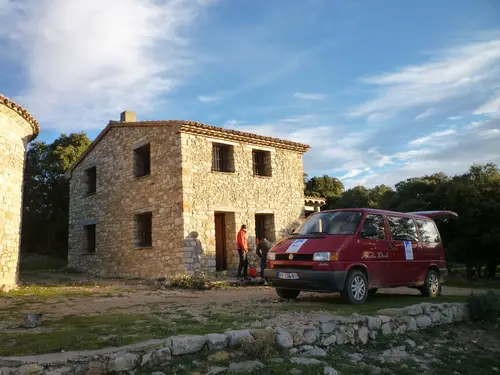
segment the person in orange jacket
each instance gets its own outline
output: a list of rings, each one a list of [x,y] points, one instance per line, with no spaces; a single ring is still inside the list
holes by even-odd
[[[240,230],[237,235],[237,245],[239,257],[238,278],[242,279],[247,279],[248,273],[248,238],[247,234],[246,225],[242,225]]]

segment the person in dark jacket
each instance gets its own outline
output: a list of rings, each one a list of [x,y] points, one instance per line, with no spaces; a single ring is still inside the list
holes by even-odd
[[[267,255],[272,246],[270,242],[264,237],[260,238],[256,238],[257,248],[256,246],[256,251],[257,255],[261,258],[261,268],[260,275],[263,280],[264,276],[264,270],[266,267]]]

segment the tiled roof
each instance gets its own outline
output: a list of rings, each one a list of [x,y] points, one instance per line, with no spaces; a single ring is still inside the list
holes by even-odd
[[[306,196],[304,197],[305,201],[309,201],[322,204],[326,204],[326,198],[313,196]]]
[[[158,121],[144,121],[130,122],[110,121],[110,124],[118,126],[122,125],[129,126],[177,126],[179,131],[183,133],[197,134],[201,135],[210,136],[227,139],[227,140],[242,141],[276,147],[289,149],[300,152],[305,152],[311,147],[307,145],[282,139],[229,129],[214,126],[194,121],[180,120],[163,120]]]
[[[67,172],[69,178],[72,171],[100,141],[111,128],[124,127],[144,127],[167,126],[171,126],[175,128],[176,132],[182,133],[195,134],[222,139],[235,141],[239,141],[272,147],[288,149],[302,153],[306,152],[311,147],[303,144],[271,137],[213,126],[193,121],[177,120],[158,120],[154,121],[140,121],[132,122],[110,121],[106,127],[101,132],[87,149]]]
[[[40,131],[40,128],[38,123],[30,113],[25,109],[8,98],[1,94],[0,95],[0,103],[10,108],[16,112],[24,119],[30,124],[33,130],[33,134],[32,139],[36,138]]]

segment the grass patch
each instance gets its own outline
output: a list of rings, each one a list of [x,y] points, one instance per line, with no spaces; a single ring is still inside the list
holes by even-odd
[[[48,258],[44,259],[35,259],[21,260],[20,265],[20,272],[31,271],[54,271],[59,270],[67,266],[67,260],[59,258]]]
[[[496,279],[491,279],[479,278],[475,276],[470,280],[466,277],[464,273],[456,273],[448,276],[444,285],[449,286],[465,288],[474,289],[500,289],[500,277],[498,275]]]
[[[98,287],[90,285],[82,286],[57,286],[35,285],[30,285],[26,286],[22,286],[8,292],[0,292],[0,297],[38,297],[43,298],[65,296],[89,296],[94,294],[99,291]]]

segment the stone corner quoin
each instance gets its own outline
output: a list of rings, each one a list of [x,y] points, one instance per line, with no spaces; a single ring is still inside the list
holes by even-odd
[[[93,373],[92,369],[96,367],[101,369],[101,374],[119,371],[130,371],[140,369],[150,369],[167,366],[173,358],[200,353],[238,348],[241,343],[265,339],[287,351],[292,363],[318,365],[324,362],[310,357],[323,357],[327,355],[327,350],[334,346],[347,344],[354,345],[364,345],[380,336],[400,335],[411,331],[469,320],[469,310],[465,303],[451,303],[437,304],[425,303],[404,308],[390,310],[391,315],[365,316],[354,314],[349,317],[336,317],[327,315],[315,318],[306,325],[291,322],[289,326],[271,327],[264,329],[249,329],[204,335],[173,336],[168,339],[130,345],[126,347],[80,352],[71,352],[23,357],[0,357],[0,361],[5,367],[1,369],[4,374],[33,373],[37,375],[87,373]],[[255,361],[232,364],[230,371],[244,367],[261,368],[265,365]]]
[[[18,280],[18,269],[20,245],[20,234],[22,211],[22,195],[24,168],[27,144],[38,135],[40,129],[37,121],[23,108],[11,100],[0,94],[0,236],[1,240],[0,245],[0,291],[7,291],[16,287]]]

